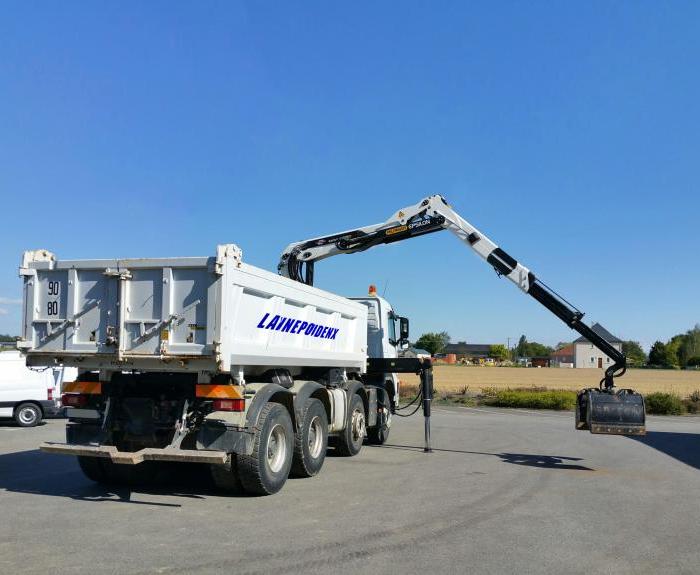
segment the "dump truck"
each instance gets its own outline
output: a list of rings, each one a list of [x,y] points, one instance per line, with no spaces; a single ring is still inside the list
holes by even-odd
[[[396,374],[368,370],[368,348],[375,359],[396,359],[397,348],[408,341],[408,319],[397,316],[388,301],[376,295],[350,299],[312,287],[244,263],[239,247],[221,244],[212,257],[96,260],[60,260],[45,249],[24,253],[20,273],[24,280],[23,336],[19,344],[30,366],[61,365],[78,367],[80,377],[64,386],[62,399],[67,419],[66,442],[41,445],[44,452],[76,455],[83,474],[98,482],[139,481],[158,461],[197,462],[209,465],[214,482],[221,488],[259,494],[278,492],[290,474],[309,478],[321,471],[330,437],[337,452],[348,457],[359,453],[364,440],[380,444],[387,439],[399,391]]]
[[[399,211],[381,224],[293,243],[282,252],[277,275],[243,262],[242,251],[234,244],[219,245],[210,257],[83,260],[61,260],[45,249],[25,252],[19,272],[24,281],[22,338],[18,343],[29,366],[62,365],[79,368],[79,378],[65,386],[62,400],[67,418],[66,442],[41,445],[44,452],[75,455],[84,474],[98,483],[140,480],[163,461],[206,464],[217,487],[261,495],[279,492],[290,474],[307,478],[320,472],[330,442],[341,456],[357,455],[365,442],[386,443],[399,399],[398,372],[413,371],[420,374],[427,452],[432,378],[429,361],[397,357],[398,349],[408,344],[409,322],[373,291],[366,297],[348,298],[313,287],[313,265],[318,260],[448,228],[494,268],[613,359],[598,389],[582,390],[577,403],[576,428],[595,433],[644,433],[644,402],[639,393],[614,387],[614,378],[625,373],[625,357],[582,321],[583,314],[550,289],[534,274],[452,210],[442,196],[433,196]]]

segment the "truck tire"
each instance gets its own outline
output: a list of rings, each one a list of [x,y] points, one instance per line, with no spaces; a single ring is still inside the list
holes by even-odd
[[[278,492],[284,485],[288,477],[292,463],[294,439],[294,431],[292,421],[289,413],[283,405],[270,402],[265,405],[259,415],[254,441],[253,451],[251,455],[239,455],[238,460],[238,473],[242,486],[247,493],[257,495],[269,495]]]
[[[39,424],[42,420],[43,415],[40,407],[33,403],[26,402],[19,405],[14,412],[14,419],[18,426],[23,427],[33,427]]]
[[[311,477],[319,473],[325,460],[328,438],[328,421],[326,411],[321,401],[311,397],[305,403],[302,410],[300,428],[295,437],[294,453],[291,474],[295,477]]]
[[[240,493],[242,488],[238,473],[237,464],[237,458],[236,454],[231,454],[227,462],[223,464],[212,464],[209,466],[212,479],[217,489],[230,493]]]
[[[110,477],[105,465],[101,458],[97,457],[79,456],[77,458],[80,469],[87,478],[97,483],[103,484],[110,482]]]
[[[357,394],[353,394],[349,403],[348,417],[345,428],[337,437],[336,447],[336,451],[339,455],[348,457],[356,455],[360,452],[366,431],[366,422],[364,404],[361,397]]]
[[[391,422],[391,413],[389,412],[385,415],[378,414],[378,422],[382,420],[382,422],[368,430],[368,443],[375,445],[383,445],[388,440]]]

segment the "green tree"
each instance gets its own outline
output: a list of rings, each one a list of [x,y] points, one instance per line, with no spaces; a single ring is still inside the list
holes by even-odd
[[[525,335],[521,335],[518,341],[518,343],[515,349],[516,356],[521,357],[526,357],[526,351],[527,351],[526,347],[528,342]]]
[[[558,342],[555,348],[557,351],[570,345],[571,345],[572,342]]]
[[[509,352],[508,348],[504,345],[500,344],[491,345],[489,351],[489,357],[490,357],[498,361],[504,361],[509,358]]]
[[[549,356],[553,352],[553,348],[536,342],[528,342],[527,347],[527,357],[542,357]]]
[[[522,334],[515,349],[517,357],[539,357],[548,356],[553,352],[553,348],[536,342],[528,342],[525,335]]]
[[[680,359],[680,349],[685,339],[685,334],[679,334],[672,337],[666,345],[667,355],[667,366],[678,366],[681,364]]]
[[[645,364],[647,360],[647,356],[638,342],[629,340],[631,341],[623,341],[622,348],[623,353],[625,354],[630,365],[641,365]]]
[[[428,351],[433,355],[443,352],[446,346],[450,341],[450,337],[447,332],[443,331],[438,333],[434,332],[429,332],[422,335],[416,342],[416,347]]]
[[[652,346],[649,353],[648,361],[650,365],[659,366],[669,366],[669,353],[666,344],[660,341],[656,341]]]
[[[680,344],[678,351],[678,356],[680,365],[685,366],[690,364],[689,359],[700,356],[700,324],[696,324],[693,329],[689,330],[684,336]]]

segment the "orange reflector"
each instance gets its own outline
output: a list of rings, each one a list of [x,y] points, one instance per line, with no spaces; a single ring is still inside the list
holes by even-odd
[[[231,385],[196,385],[196,397],[200,398],[219,399],[241,399],[244,397],[240,387]]]
[[[65,393],[77,393],[84,394],[99,395],[102,393],[101,386],[101,382],[75,381],[73,382],[63,383],[62,392]]]

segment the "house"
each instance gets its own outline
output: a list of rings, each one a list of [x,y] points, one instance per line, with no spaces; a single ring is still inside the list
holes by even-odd
[[[550,358],[552,367],[573,368],[575,362],[574,358],[575,354],[574,348],[575,348],[574,344],[570,344],[559,349],[550,354]]]
[[[489,357],[491,345],[489,344],[468,344],[465,342],[459,342],[455,344],[448,344],[442,353],[449,354],[454,354],[458,360],[465,359],[485,359]]]
[[[599,350],[585,338],[581,336],[573,342],[574,348],[574,368],[600,368],[605,369],[611,365],[613,361]],[[622,340],[614,336],[598,323],[594,323],[591,327],[594,332],[620,351],[622,351]]]

